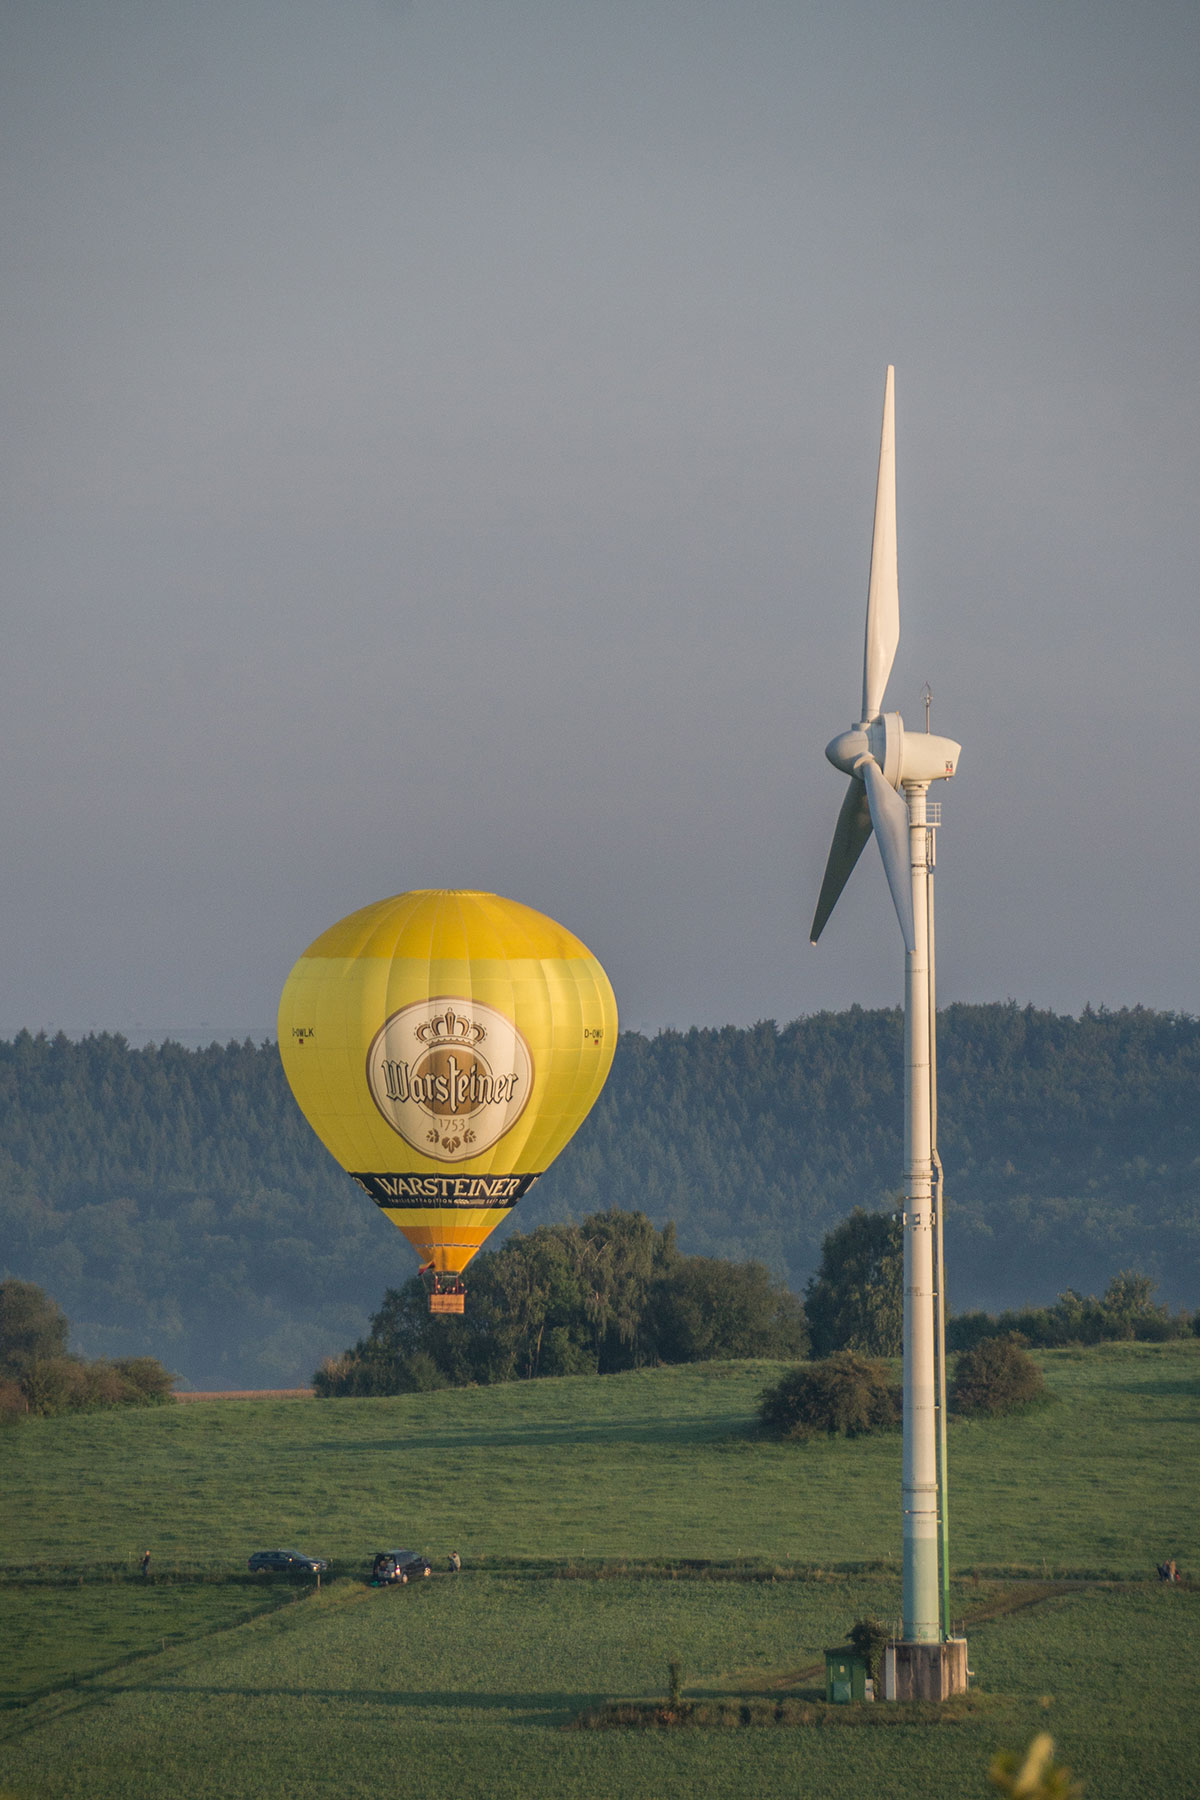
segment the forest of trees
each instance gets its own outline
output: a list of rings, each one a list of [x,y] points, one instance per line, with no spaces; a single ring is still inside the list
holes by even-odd
[[[402,1284],[414,1267],[407,1245],[330,1160],[296,1110],[272,1044],[134,1049],[112,1034],[73,1041],[23,1033],[0,1047],[0,1276],[35,1282],[54,1295],[73,1321],[75,1348],[88,1357],[156,1356],[193,1386],[290,1386],[307,1380],[322,1358],[363,1337],[386,1289]],[[1102,1292],[1119,1269],[1144,1272],[1168,1307],[1196,1307],[1200,1292],[1200,1021],[1138,1009],[1070,1018],[1012,1005],[952,1006],[939,1015],[941,1156],[946,1170],[949,1297],[955,1312],[1051,1305],[1063,1291]],[[854,1010],[775,1025],[621,1036],[608,1087],[575,1140],[516,1210],[510,1230],[569,1223],[616,1208],[644,1213],[658,1230],[674,1220],[682,1255],[759,1262],[797,1294],[817,1268],[823,1237],[857,1205],[874,1212],[896,1203],[902,1154],[902,1020],[899,1012]]]

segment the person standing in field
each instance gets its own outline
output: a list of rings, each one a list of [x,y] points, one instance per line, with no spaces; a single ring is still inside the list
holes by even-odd
[[[144,1554],[141,1563],[141,1574],[143,1578],[148,1577],[150,1569],[151,1557],[151,1552],[147,1549]]]

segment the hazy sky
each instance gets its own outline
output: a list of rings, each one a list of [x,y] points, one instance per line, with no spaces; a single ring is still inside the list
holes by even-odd
[[[938,889],[939,998],[1200,1009],[1196,768],[1200,9],[1190,0],[802,4],[793,0],[9,0],[0,27],[4,577],[0,1035],[27,1025],[149,1033],[270,1031],[286,971],[320,929],[358,906],[417,885],[486,887],[538,906],[576,930],[609,968],[627,1026],[712,1024],[900,1001],[903,947],[872,847],[816,950],[806,938],[843,784],[822,747],[855,717],[884,368],[896,364],[902,636],[887,703],[922,725],[921,686],[934,689],[934,728],[963,741],[961,774],[944,789]]]

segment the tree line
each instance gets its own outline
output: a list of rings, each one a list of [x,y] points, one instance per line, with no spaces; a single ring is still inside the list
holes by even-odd
[[[321,1397],[394,1394],[544,1376],[611,1373],[640,1366],[738,1358],[807,1359],[809,1367],[787,1379],[787,1407],[806,1406],[851,1435],[898,1419],[898,1390],[884,1360],[901,1355],[903,1323],[903,1229],[895,1214],[855,1211],[823,1240],[820,1264],[800,1301],[759,1262],[736,1262],[681,1254],[672,1223],[659,1231],[644,1214],[609,1211],[568,1226],[540,1226],[472,1259],[466,1312],[460,1318],[429,1314],[427,1288],[420,1277],[387,1292],[366,1336],[341,1354],[325,1358],[313,1379]],[[1011,1378],[1014,1348],[1135,1337],[1156,1340],[1200,1330],[1200,1313],[1172,1315],[1154,1301],[1150,1278],[1126,1271],[1112,1278],[1102,1299],[1068,1292],[1051,1308],[995,1317],[979,1312],[948,1322],[947,1348],[962,1353],[964,1395],[993,1363]]]
[[[903,1228],[898,1214],[855,1210],[823,1240],[820,1267],[805,1289],[804,1305],[813,1355],[820,1358],[847,1351],[881,1359],[901,1355],[903,1324]],[[1134,1270],[1120,1270],[1109,1280],[1101,1297],[1067,1289],[1051,1306],[1010,1309],[997,1315],[984,1311],[946,1314],[946,1343],[948,1352],[967,1351],[984,1339],[1002,1337],[1042,1349],[1123,1340],[1159,1342],[1200,1333],[1200,1311],[1181,1309],[1174,1312],[1155,1299],[1157,1285],[1151,1277]]]
[[[660,1231],[641,1213],[612,1212],[590,1216],[576,1225],[540,1226],[472,1259],[467,1309],[461,1317],[430,1316],[425,1286],[419,1276],[386,1294],[367,1337],[339,1356],[325,1359],[313,1380],[322,1396],[398,1393],[543,1376],[613,1372],[645,1365],[740,1357],[787,1357],[807,1354],[808,1338],[802,1303],[760,1264],[682,1255],[672,1223]]]
[[[382,1291],[412,1266],[406,1245],[326,1155],[293,1104],[273,1043],[133,1048],[115,1034],[75,1040],[22,1033],[0,1048],[0,1275],[34,1281],[59,1298],[87,1357],[156,1356],[196,1386],[296,1386],[331,1348],[363,1337]],[[941,1156],[947,1172],[946,1235],[953,1309],[1047,1308],[1064,1291],[1101,1292],[1115,1269],[1143,1270],[1170,1307],[1193,1303],[1200,1283],[1200,1021],[1141,1009],[1068,1018],[1026,1006],[949,1007],[939,1016]],[[902,1016],[856,1009],[774,1025],[621,1036],[608,1085],[585,1125],[498,1237],[617,1210],[643,1213],[660,1231],[674,1219],[681,1254],[734,1262],[757,1261],[797,1294],[818,1268],[823,1237],[858,1206],[874,1212],[897,1206],[902,1150]]]

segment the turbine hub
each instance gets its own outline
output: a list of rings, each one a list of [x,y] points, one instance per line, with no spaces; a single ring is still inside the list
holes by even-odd
[[[837,768],[849,775],[854,775],[858,765],[866,755],[876,762],[890,786],[899,789],[906,738],[899,713],[880,714],[871,721],[862,721],[833,739],[826,748],[827,759]]]
[[[834,767],[847,774],[853,774],[856,765],[864,755],[869,754],[869,736],[865,726],[859,725],[838,735],[826,746],[825,755]]]

